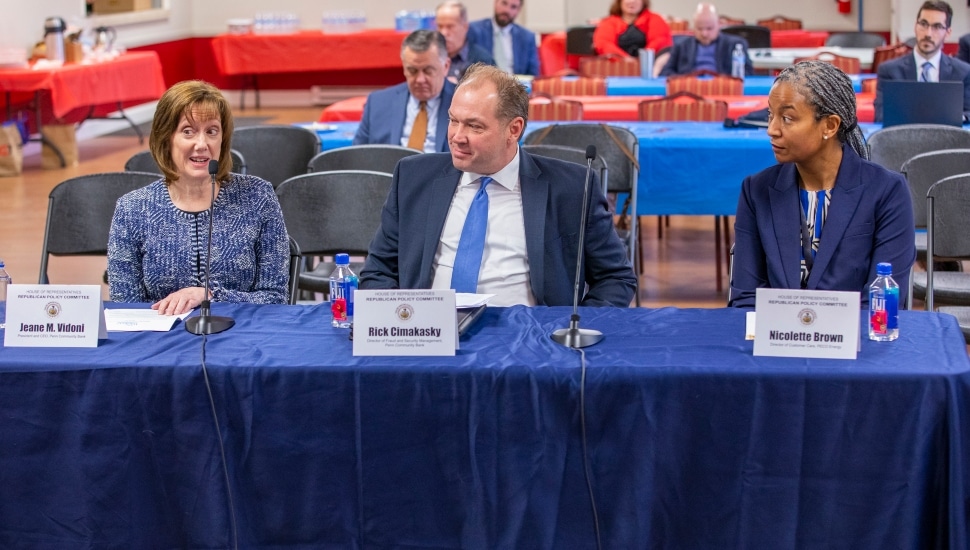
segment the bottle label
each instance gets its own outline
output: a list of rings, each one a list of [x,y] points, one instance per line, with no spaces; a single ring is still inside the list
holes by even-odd
[[[335,298],[331,297],[331,310],[334,321],[347,321],[347,301],[343,297]]]
[[[870,323],[873,334],[880,335],[885,335],[898,328],[898,288],[891,288],[878,292],[874,291],[870,292]]]
[[[345,302],[345,317],[342,319],[352,318],[354,313],[354,296],[355,292],[358,287],[358,277],[354,275],[351,275],[344,280],[341,284],[342,295]]]

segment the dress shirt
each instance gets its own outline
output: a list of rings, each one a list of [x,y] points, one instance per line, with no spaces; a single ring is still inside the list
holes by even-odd
[[[432,289],[450,289],[454,261],[465,219],[472,200],[480,187],[480,177],[488,175],[494,180],[486,189],[489,199],[488,222],[477,292],[497,295],[488,302],[499,307],[520,304],[532,306],[536,303],[531,288],[519,174],[520,157],[518,151],[512,161],[502,169],[494,174],[478,174],[467,172],[462,174],[446,219],[432,268],[434,273]]]
[[[438,111],[441,100],[441,94],[426,101],[427,121],[427,131],[423,147],[423,151],[427,153],[432,153],[436,151],[436,130]],[[409,96],[406,111],[406,118],[400,142],[401,146],[407,147],[413,125],[420,108],[420,101],[413,96]]]
[[[923,57],[914,48],[913,55],[915,60],[916,68],[917,80],[919,80],[924,63],[928,61],[933,65],[929,70],[930,82],[939,82],[939,74],[942,50],[938,50],[934,55],[934,56],[928,59]]]
[[[717,68],[716,51],[718,43],[715,41],[705,46],[699,43],[697,44],[697,53],[695,65],[695,70],[708,70],[713,72],[717,72]]]
[[[495,30],[493,52],[493,56],[496,60],[498,64],[502,62],[497,53],[502,48],[504,48],[506,66],[499,65],[500,68],[510,73],[514,73],[514,56],[513,51],[512,28],[511,24],[504,27],[499,27],[496,23]]]

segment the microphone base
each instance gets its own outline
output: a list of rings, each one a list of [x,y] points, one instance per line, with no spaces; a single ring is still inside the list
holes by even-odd
[[[194,335],[213,334],[222,332],[234,326],[234,319],[228,317],[214,316],[201,316],[188,317],[184,322],[186,330]]]
[[[551,333],[551,338],[557,343],[564,346],[572,348],[583,348],[594,345],[600,342],[604,337],[603,333],[599,331],[591,329],[582,329],[574,327],[559,329]]]

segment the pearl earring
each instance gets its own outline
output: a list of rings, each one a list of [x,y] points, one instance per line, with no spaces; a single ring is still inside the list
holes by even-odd
[[[825,140],[829,139],[829,136],[828,135],[824,135],[823,138]]]

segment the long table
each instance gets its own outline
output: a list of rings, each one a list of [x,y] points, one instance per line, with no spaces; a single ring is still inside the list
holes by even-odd
[[[637,77],[606,77],[606,96],[648,96],[652,95],[661,96],[666,94],[666,77],[652,78],[648,79]],[[744,96],[764,96],[769,94],[771,87],[775,80],[775,76],[754,75],[744,78]],[[862,91],[862,81],[876,77],[867,73],[866,75],[849,75],[853,84],[854,90],[857,94]]]
[[[874,56],[874,48],[862,48],[827,46],[826,47],[778,48],[753,48],[748,51],[753,67],[757,69],[782,69],[793,64],[794,60],[798,58],[809,57],[825,52],[829,52],[846,57],[858,57],[861,69],[871,69]]]
[[[327,306],[265,306],[216,304],[212,313],[234,317],[235,328],[207,338],[205,362],[221,430],[240,548],[595,548],[594,523],[584,470],[580,418],[585,418],[590,481],[604,548],[966,548],[970,474],[970,365],[959,328],[952,316],[923,312],[901,312],[901,337],[894,343],[864,342],[856,361],[756,358],[745,339],[743,310],[582,309],[582,325],[604,331],[605,341],[586,350],[584,372],[579,354],[552,343],[549,333],[568,324],[571,308],[490,308],[465,337],[455,358],[353,358],[346,330],[331,328]],[[231,519],[218,442],[200,364],[202,340],[177,327],[168,333],[113,333],[96,349],[0,349],[0,518],[0,545],[13,548],[231,548]]]

